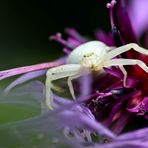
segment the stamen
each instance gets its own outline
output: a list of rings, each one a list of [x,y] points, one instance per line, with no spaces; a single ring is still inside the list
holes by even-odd
[[[109,4],[108,2],[107,5],[106,5],[109,10],[110,8],[110,20],[112,29],[112,31],[115,25],[113,15],[113,10],[116,3],[116,0],[112,0]]]
[[[112,33],[116,46],[118,47],[123,45],[123,41],[121,37],[120,32],[118,30],[116,25],[115,24],[114,18],[113,15],[113,11],[114,7],[117,2],[116,0],[112,0],[109,4],[108,2],[106,6],[107,6],[107,7],[110,11],[110,21],[111,25]]]
[[[64,53],[68,54],[66,55],[70,54],[71,51],[67,48],[65,48],[63,49]]]
[[[65,46],[67,45],[67,43],[62,37],[61,33],[56,33],[56,34],[49,37],[50,40],[54,40],[60,43]]]
[[[69,41],[64,40],[62,37],[61,33],[58,33],[49,37],[50,40],[54,40],[58,42],[64,46],[70,48],[70,49],[74,49],[74,47],[69,43],[67,42]]]

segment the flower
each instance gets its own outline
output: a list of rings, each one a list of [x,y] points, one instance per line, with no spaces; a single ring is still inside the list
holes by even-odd
[[[85,75],[73,84],[78,94],[77,100],[73,101],[68,98],[57,96],[55,92],[52,92],[53,98],[53,111],[49,110],[46,105],[44,99],[40,99],[41,115],[38,116],[32,119],[22,121],[15,124],[9,124],[9,127],[17,129],[18,132],[30,134],[30,130],[45,135],[48,133],[54,132],[57,138],[54,143],[59,143],[63,140],[64,143],[76,147],[88,147],[92,148],[97,147],[106,148],[127,147],[148,147],[148,142],[147,135],[148,127],[144,128],[147,124],[139,125],[135,125],[134,121],[140,119],[146,123],[148,116],[147,117],[148,107],[148,89],[147,85],[148,81],[148,74],[137,66],[125,66],[128,73],[127,78],[127,87],[123,87],[122,83],[123,75],[118,67],[104,68],[105,73],[99,75]],[[96,39],[105,43],[109,46],[121,46],[132,42],[140,44],[140,36],[145,29],[141,24],[143,24],[144,19],[138,24],[138,28],[134,26],[133,30],[134,19],[130,20],[136,14],[132,12],[138,12],[140,7],[137,7],[138,0],[133,1],[129,5],[127,12],[126,9],[125,0],[119,1],[112,0],[111,2],[106,5],[109,10],[111,26],[111,32],[107,34],[101,30],[96,31]],[[12,88],[31,79],[45,74],[48,68],[49,68],[65,64],[66,58],[74,48],[90,40],[82,36],[73,28],[69,28],[65,30],[68,35],[68,39],[64,40],[59,32],[57,34],[50,37],[50,39],[61,43],[64,47],[63,51],[65,55],[61,58],[52,62],[7,70],[0,72],[0,79],[2,79],[19,74],[25,74],[13,82],[3,91],[8,94]],[[138,59],[148,64],[148,57],[131,50],[121,55],[121,57],[132,59]],[[40,89],[35,92],[44,92],[45,89],[43,84],[38,84]],[[23,137],[22,140],[28,141],[29,137]],[[44,146],[47,147],[50,142],[47,140]],[[62,132],[64,133],[65,137],[61,136]],[[145,40],[147,41],[147,36],[144,36]],[[58,136],[58,132],[62,139],[62,140]],[[141,5],[140,9],[145,7]],[[6,127],[5,126],[1,126],[0,128]],[[62,84],[64,89],[66,87]],[[128,130],[128,133],[124,132]]]
[[[143,98],[147,97],[147,93],[148,91],[146,86],[147,84],[148,79],[147,78],[148,75],[142,69],[137,66],[133,66],[131,67],[127,67],[129,71],[129,82],[135,83],[134,86],[134,87],[137,92],[138,93],[133,94],[132,98],[130,100],[128,106],[129,104],[128,110],[131,106],[131,108],[137,105],[140,105],[145,99]],[[136,32],[141,32],[142,25],[143,25],[145,20],[143,18],[143,22],[139,23],[141,22],[139,21],[138,27],[135,25],[137,25],[136,23],[138,19],[140,20],[141,18],[140,17],[136,15],[136,18],[134,15],[130,18],[132,18],[132,22],[128,22],[130,21],[128,15],[124,10],[122,13],[120,8],[120,11],[118,10],[120,13],[117,13],[117,15],[122,15],[124,19],[121,24],[121,22],[120,17],[115,17],[119,19],[117,21],[118,29],[120,30],[124,30],[121,28],[125,28],[128,30],[123,32],[121,31],[120,33],[122,37],[122,38],[125,42],[126,43],[134,42],[140,44],[139,36],[135,36],[133,29],[131,24],[134,24],[135,22],[134,29],[136,28]],[[141,54],[137,54],[136,52],[132,51],[128,52],[123,56],[127,58],[139,59],[143,61],[147,64],[148,59],[147,59],[148,57]],[[130,14],[134,11],[142,13],[141,12],[141,8],[143,12],[144,10],[144,7],[142,7],[143,4],[142,1],[138,8],[137,6],[139,1],[135,0],[137,1],[132,2],[130,7],[132,8],[130,12],[130,9],[128,9],[128,10]],[[135,17],[137,20],[135,20],[134,22],[133,17]],[[132,75],[135,73],[136,73],[136,75]],[[147,11],[144,12],[147,13]],[[142,108],[141,108],[142,110],[144,109]],[[137,39],[135,38],[138,37]],[[145,108],[144,110],[146,111]],[[125,9],[124,7],[123,9]],[[132,83],[131,85],[133,85]],[[124,12],[126,13],[123,13]],[[129,27],[126,27],[127,26]],[[130,39],[127,39],[128,38]],[[138,112],[137,113],[138,115]]]
[[[129,3],[131,3],[129,6],[129,14],[131,21],[133,25],[132,25],[135,32],[138,38],[146,31],[147,31],[148,22],[147,18],[148,12],[146,5],[147,7],[148,2],[143,0],[139,2],[138,0],[133,1],[133,0]],[[135,24],[137,25],[134,25]]]

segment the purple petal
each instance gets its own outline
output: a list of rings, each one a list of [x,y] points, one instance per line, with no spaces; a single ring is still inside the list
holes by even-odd
[[[139,104],[132,108],[127,108],[128,111],[134,113],[138,113],[139,112],[141,108],[140,109],[141,103],[139,103]]]
[[[148,48],[148,34],[147,32],[144,40],[144,46],[147,50]]]
[[[99,30],[95,32],[96,39],[103,42],[104,43],[109,46],[114,46],[115,44],[111,33],[106,34],[106,33],[101,30]]]
[[[108,73],[118,78],[122,79],[123,77],[123,73],[121,72],[122,71],[114,67],[110,68],[108,68],[104,67],[103,69]]]
[[[94,146],[93,148],[147,148],[148,144],[148,142],[145,142],[133,140],[134,141],[116,141],[109,144],[96,145],[96,147]]]
[[[68,55],[71,51],[70,49],[69,51],[69,49],[65,47],[63,50],[64,53]]]
[[[73,46],[75,48],[85,42],[81,42],[73,38],[69,37],[67,42]]]
[[[7,94],[10,90],[16,86],[21,84],[27,81],[35,78],[41,76],[45,74],[47,70],[38,70],[40,71],[36,71],[28,73],[27,73],[21,76],[17,79],[7,86],[7,87],[4,91],[5,94]]]
[[[0,104],[19,104],[26,106],[26,105],[29,106],[36,107],[40,109],[41,105],[41,101],[43,97],[43,91],[44,87],[43,83],[42,83],[39,81],[33,81],[29,83],[13,90],[13,91],[8,94],[7,95],[3,94],[3,90],[0,95],[1,95],[0,98]]]
[[[85,70],[83,71],[84,75],[80,78],[80,94],[78,98],[79,101],[87,101],[85,100],[89,97],[86,96],[90,95],[91,91],[92,87],[91,89],[92,84],[92,80],[91,76],[88,71],[89,70]]]
[[[120,32],[121,36],[125,43],[126,44],[134,42],[136,43],[137,41],[136,37],[131,24],[128,13],[126,9],[126,7],[124,1],[124,0],[120,1],[118,1],[117,5],[117,9],[115,13],[114,17],[116,21],[118,29]]]
[[[87,39],[83,37],[73,28],[67,28],[66,31],[67,34],[71,37],[78,41],[80,42],[78,43],[83,43],[89,41]]]
[[[107,144],[97,144],[92,148],[99,148],[97,147],[104,148],[120,148],[118,147],[123,148],[147,148],[148,146],[148,138],[147,134],[148,132],[148,128],[144,128],[139,130],[138,130],[131,132],[130,132],[123,134],[119,135],[116,139],[112,141]]]
[[[62,38],[62,34],[61,33],[57,33],[54,35],[50,36],[50,40],[54,40],[58,42],[62,45],[68,48],[69,48],[69,50],[73,49],[76,47],[72,44],[70,44],[72,43],[65,40]]]
[[[57,109],[62,107],[63,105],[65,110],[65,106],[69,106],[68,105],[72,106],[74,103],[70,100],[68,98],[64,98],[56,95],[53,93],[52,92],[53,100],[53,108]]]
[[[128,122],[130,117],[131,117],[131,114],[127,112],[123,112],[125,113],[122,113],[122,117],[121,115],[120,118],[117,120],[112,129],[114,133],[118,134],[121,133],[121,132],[124,128]]]
[[[59,126],[68,127],[66,126],[71,127],[80,128],[89,130],[93,132],[97,132],[98,134],[105,135],[111,138],[115,138],[115,135],[101,124],[95,120],[94,116],[92,114],[89,109],[88,109],[84,107],[78,106],[74,106],[73,108],[69,109],[68,109],[64,111],[59,114],[60,116],[59,121],[61,121],[61,125]]]
[[[144,115],[146,111],[147,113],[148,109],[148,97],[143,97],[145,98],[141,101],[135,106],[131,108],[128,107],[127,110],[130,112],[137,113],[139,115]],[[145,118],[147,118],[147,114],[146,113]]]
[[[144,97],[143,101],[142,102],[142,106],[144,110],[144,111],[148,111],[148,97]]]
[[[113,121],[113,118],[118,111],[119,111],[122,104],[122,102],[118,102],[120,103],[115,104],[112,109],[109,115],[107,123],[108,127]]]
[[[148,29],[148,10],[147,5],[148,7],[148,1],[146,0],[132,0],[130,1],[129,10],[128,8],[129,12],[130,18],[133,25],[134,30],[138,38],[139,37],[140,37],[141,34]]]
[[[21,67],[17,68],[15,68],[8,70],[0,71],[0,80],[2,80],[9,77],[25,73],[34,71],[39,70],[50,68],[52,67],[61,65],[65,63],[65,57],[63,58],[61,58],[58,60],[51,62],[39,64],[28,66]]]
[[[132,132],[128,132],[117,137],[117,140],[148,140],[148,135],[147,137],[148,129],[148,128],[142,128],[144,129],[140,129]]]

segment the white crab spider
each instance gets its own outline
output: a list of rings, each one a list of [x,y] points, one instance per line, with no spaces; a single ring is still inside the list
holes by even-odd
[[[131,43],[117,48],[113,47],[110,47],[99,41],[90,41],[79,46],[72,51],[69,55],[67,59],[67,61],[65,65],[63,65],[49,69],[47,72],[46,87],[46,103],[49,108],[51,108],[52,99],[51,94],[52,81],[66,77],[68,77],[68,84],[70,92],[73,98],[75,99],[74,91],[73,88],[71,80],[82,75],[82,70],[84,67],[88,69],[89,69],[90,73],[92,71],[97,71],[99,72],[104,68],[102,67],[119,66],[124,75],[123,84],[125,87],[126,85],[126,81],[127,73],[123,66],[124,65],[137,65],[141,67],[144,71],[148,73],[148,68],[145,63],[139,60],[133,59],[126,59],[120,58],[112,59],[115,57],[131,49],[143,54],[148,55],[148,50],[145,49],[141,47],[134,43]]]

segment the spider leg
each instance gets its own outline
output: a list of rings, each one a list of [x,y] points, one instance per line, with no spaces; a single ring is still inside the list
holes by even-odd
[[[64,65],[52,68],[48,70],[46,76],[47,76],[46,81],[46,103],[49,108],[52,109],[52,102],[53,100],[51,95],[52,81],[67,77],[71,77],[72,78],[74,76],[79,76],[80,74],[81,65],[77,64],[66,64],[68,65]],[[69,84],[69,88],[72,95],[73,97],[74,95],[74,91],[72,85],[72,84],[70,81],[71,84]]]
[[[106,64],[106,67],[115,66],[119,66],[124,75],[124,81],[123,85],[126,81],[127,76],[126,72],[125,68],[123,71],[122,66],[127,65],[137,65],[141,68],[147,73],[148,73],[148,67],[144,62],[140,60],[130,59],[111,59],[113,60],[109,60]]]
[[[74,92],[73,85],[72,84],[72,80],[77,78],[81,75],[79,74],[75,74],[77,75],[70,76],[68,77],[68,81],[67,81],[69,89],[73,99],[75,100],[76,98]]]
[[[139,46],[138,45],[134,43],[129,43],[131,44],[127,44],[120,47],[116,48],[115,49],[108,52],[107,54],[109,59],[111,59],[123,53],[132,49],[142,54],[148,55],[148,50]]]
[[[144,71],[148,73],[148,67],[144,62],[140,60],[130,59],[113,59],[108,62],[108,66],[117,66],[132,65],[137,65],[143,69]]]
[[[122,72],[124,77],[123,78],[123,86],[126,87],[126,82],[127,76],[127,72],[123,66],[119,66],[119,67]]]

